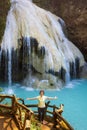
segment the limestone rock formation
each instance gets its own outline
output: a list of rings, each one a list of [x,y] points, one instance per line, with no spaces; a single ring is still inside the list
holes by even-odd
[[[86,61],[87,61],[87,52],[86,54],[87,50],[87,21],[86,23],[87,19],[87,0],[33,0],[33,2],[42,8],[43,8],[50,11],[58,16],[59,16],[65,21],[67,28],[68,36],[71,41],[80,49],[84,56]],[[4,30],[6,19],[6,17],[10,4],[9,0],[0,0],[0,40],[1,40]]]
[[[11,75],[14,70],[13,66],[15,63],[14,61],[17,57],[17,62],[22,62],[18,64],[21,64],[25,66],[24,68],[26,69],[26,65],[28,66],[27,75],[29,72],[29,76],[31,74],[30,70],[33,70],[41,75],[41,77],[44,77],[44,79],[51,81],[53,75],[56,79],[54,81],[56,80],[55,85],[59,79],[65,81],[69,80],[74,77],[78,77],[80,69],[84,64],[85,63],[84,58],[82,54],[76,46],[70,41],[68,39],[66,35],[65,24],[63,20],[50,12],[40,8],[35,5],[29,0],[11,0],[11,7],[7,17],[6,27],[5,30],[1,45],[1,55],[2,55],[4,50],[7,55],[8,62],[8,66],[9,66],[12,67],[11,69],[8,67],[8,71]],[[19,54],[22,52],[23,56]],[[22,56],[21,61],[20,60],[20,56]],[[51,85],[55,83],[51,82]],[[13,63],[12,66],[11,66],[11,62]],[[8,74],[9,78],[10,80],[10,75],[9,75]],[[50,75],[50,80],[49,77],[49,73]],[[16,54],[16,58],[14,58],[15,56]]]
[[[42,8],[43,8],[50,11],[58,16],[60,16],[65,22],[67,27],[68,35],[69,39],[80,49],[84,56],[86,61],[87,61],[87,21],[86,23],[87,19],[87,0],[43,0],[45,1],[41,0],[33,0],[33,2]]]

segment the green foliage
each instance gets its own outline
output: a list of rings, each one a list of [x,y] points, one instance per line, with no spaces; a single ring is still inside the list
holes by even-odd
[[[32,115],[31,120],[30,130],[41,130],[41,124],[36,120],[34,116],[33,117]]]

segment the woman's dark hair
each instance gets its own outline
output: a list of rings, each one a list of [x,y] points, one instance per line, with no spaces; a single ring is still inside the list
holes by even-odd
[[[44,95],[45,94],[44,90],[40,90],[39,94],[41,94],[42,91]]]

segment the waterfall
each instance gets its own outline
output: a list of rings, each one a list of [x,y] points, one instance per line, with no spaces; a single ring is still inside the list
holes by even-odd
[[[70,80],[70,69],[69,62],[68,61],[64,62],[66,63],[66,69],[65,80],[67,84]]]
[[[32,82],[31,75],[32,71],[31,70],[31,49],[30,38],[29,36],[26,40],[27,42],[28,54],[28,63],[27,61],[28,65],[28,73],[30,85],[30,87]]]
[[[5,74],[8,78],[8,82],[10,87],[14,78],[15,76],[16,78],[18,74],[18,82],[20,78],[20,81],[26,80],[26,82],[27,86],[31,85],[32,81],[33,81],[32,77],[38,75],[38,79],[41,80],[46,80],[51,79],[55,80],[56,83],[58,83],[58,80],[68,82],[72,79],[73,79],[73,74],[75,78],[77,74],[77,70],[79,73],[79,69],[85,64],[84,58],[82,54],[77,47],[75,47],[72,42],[71,43],[65,35],[64,29],[65,27],[64,21],[60,18],[46,10],[42,9],[31,2],[31,0],[10,0],[11,2],[11,7],[7,17],[6,26],[3,38],[2,39],[1,47],[1,51],[4,50],[6,55],[5,58],[7,60],[5,63],[7,68],[5,68],[6,72],[6,74]],[[16,71],[17,65],[19,69],[17,73]],[[80,66],[78,70],[76,66]],[[1,57],[2,56],[2,52],[0,52]],[[34,71],[36,73],[33,73],[33,69]],[[76,60],[77,58],[77,62],[76,64]]]
[[[23,38],[23,63],[22,61],[23,66],[23,70],[26,69],[27,69],[28,77],[28,82],[27,86],[31,86],[32,82],[31,76],[32,74],[31,66],[31,62],[33,59],[31,57],[31,45],[30,38],[31,37],[27,36]]]
[[[0,72],[2,76],[3,75],[3,78],[4,78],[7,83],[8,81],[8,86],[10,87],[12,83],[12,58],[11,54],[12,54],[10,49],[5,51],[1,50],[0,53],[0,70],[1,72]],[[5,67],[3,68],[4,74],[5,75],[2,74],[2,68],[1,67]]]
[[[29,79],[31,82],[31,46],[30,41],[30,37],[27,38],[27,42],[28,54],[28,61],[27,64],[28,62],[28,67]]]

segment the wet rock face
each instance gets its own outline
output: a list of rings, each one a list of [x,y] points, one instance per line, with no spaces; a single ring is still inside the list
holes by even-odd
[[[83,78],[87,79],[87,63],[83,66],[85,67],[82,67],[81,74],[80,72],[81,78]]]
[[[85,0],[58,0],[33,0],[33,2],[34,2],[41,7],[51,11],[52,12],[57,15],[61,17],[65,22],[67,26],[68,34],[69,39],[79,48],[84,55],[84,56],[87,62],[87,21],[86,23],[87,19],[87,1]]]
[[[0,42],[4,33],[5,26],[6,22],[6,17],[10,6],[10,2],[7,0],[0,0]]]

